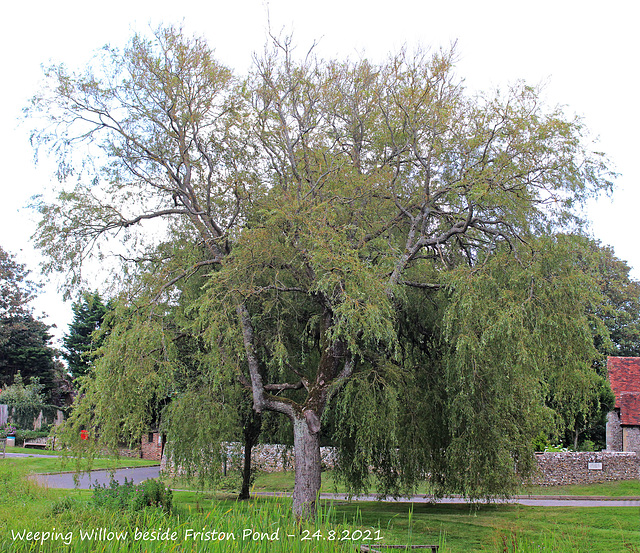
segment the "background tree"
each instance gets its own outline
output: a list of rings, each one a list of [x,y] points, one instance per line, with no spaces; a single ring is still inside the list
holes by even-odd
[[[37,378],[44,391],[48,402],[63,406],[69,391],[69,383],[63,369],[57,361],[58,352],[51,346],[50,326],[35,318],[29,304],[35,297],[37,285],[28,279],[28,272],[24,265],[18,264],[12,256],[0,247],[0,389],[11,385],[19,373],[26,382],[31,382],[33,378]]]
[[[18,264],[13,257],[0,246],[0,317],[5,318],[10,317],[29,312],[28,303],[34,298],[36,288],[35,284],[28,279],[28,272],[24,265]]]
[[[588,352],[593,339],[584,325],[590,290],[579,287],[571,313],[563,313],[554,327],[551,289],[532,309],[545,315],[531,327],[540,335],[546,323],[546,344],[518,341],[509,360],[494,346],[491,365],[480,356],[487,343],[455,332],[454,320],[474,320],[476,337],[487,318],[464,316],[466,308],[477,314],[481,304],[466,303],[459,290],[482,291],[475,273],[495,257],[501,262],[524,241],[576,220],[572,207],[594,192],[611,187],[605,161],[581,144],[582,124],[542,105],[537,90],[521,84],[491,96],[468,95],[453,73],[454,52],[399,54],[380,64],[293,58],[290,42],[274,39],[246,81],[239,83],[213,59],[203,40],[186,38],[176,29],[159,29],[150,41],[136,35],[124,51],[105,50],[98,67],[78,76],[60,66],[47,69],[48,85],[34,100],[30,115],[46,118],[34,135],[35,144],[54,145],[63,180],[77,169],[73,186],[61,192],[57,202],[40,204],[42,219],[35,240],[49,255],[48,270],[68,270],[70,284],[78,283],[82,260],[111,237],[133,238],[140,222],[167,221],[139,256],[136,303],[151,305],[135,333],[132,326],[104,353],[122,358],[118,379],[164,379],[165,361],[141,357],[140,330],[156,324],[179,294],[173,286],[205,267],[209,273],[201,300],[191,307],[216,364],[209,363],[206,379],[217,386],[223,374],[233,374],[252,394],[254,410],[279,412],[291,421],[296,465],[293,512],[301,518],[313,514],[320,481],[319,437],[334,400],[343,422],[351,420],[356,437],[372,436],[371,446],[360,440],[341,458],[363,468],[369,461],[387,487],[408,487],[429,473],[439,489],[459,490],[470,496],[505,493],[513,482],[514,463],[524,475],[532,464],[526,455],[541,408],[534,407],[562,357],[553,355],[570,333],[574,350]],[[439,334],[445,343],[430,353],[445,378],[404,357],[400,324],[416,301],[443,303],[447,309],[432,316],[441,329],[427,332],[424,344]],[[375,430],[399,420],[400,396],[418,398],[418,386],[435,381],[438,388],[422,394],[445,402],[452,417],[415,418],[413,438]],[[522,316],[510,317],[510,303],[499,300],[502,337],[523,330]],[[73,163],[83,141],[102,150],[103,165]],[[510,417],[497,417],[498,407],[474,420],[473,414],[492,401],[509,408]],[[212,388],[207,409],[213,426],[220,398]],[[592,365],[583,352],[570,367],[578,373]],[[110,389],[105,375],[97,374],[93,395]],[[510,440],[486,440],[488,423],[493,435],[508,434]],[[429,447],[411,463],[407,462],[421,442]],[[466,465],[462,474],[457,454],[463,452]],[[472,276],[456,278],[465,265]],[[550,372],[534,373],[552,361]],[[167,349],[157,337],[157,351]]]
[[[107,313],[111,307],[109,302],[105,305],[98,292],[83,292],[80,299],[72,305],[73,319],[68,331],[63,340],[66,351],[62,354],[68,364],[68,368],[74,378],[85,375],[88,371],[91,365],[90,353],[100,347],[102,340],[98,340],[94,334],[100,327]]]
[[[595,286],[600,292],[600,300],[593,303],[592,314],[601,324],[592,326],[595,346],[599,354],[594,364],[600,384],[593,387],[594,394],[590,409],[586,412],[578,414],[576,420],[566,428],[564,442],[578,449],[581,436],[590,441],[589,445],[597,450],[606,447],[606,414],[613,409],[615,398],[608,381],[606,359],[608,355],[623,356],[637,356],[640,352],[640,283],[630,277],[630,268],[626,263],[615,256],[612,248],[602,245],[599,241],[582,236],[564,237],[572,242],[571,256],[578,267],[589,275]]]
[[[589,240],[582,238],[581,245],[584,251],[581,261],[583,265],[595,278],[603,294],[603,301],[595,306],[595,314],[603,321],[607,328],[609,341],[600,337],[595,344],[601,353],[608,355],[627,356],[635,357],[640,355],[640,282],[630,277],[630,268],[626,262],[616,257],[612,248],[604,245],[595,240]],[[605,370],[600,370],[603,375]]]
[[[52,337],[49,333],[49,326],[29,314],[25,315],[7,318],[0,320],[3,338],[0,350],[0,376],[5,385],[11,383],[18,372],[28,381],[33,377],[38,377],[47,391],[51,390],[53,386],[54,361],[56,353],[50,343]]]

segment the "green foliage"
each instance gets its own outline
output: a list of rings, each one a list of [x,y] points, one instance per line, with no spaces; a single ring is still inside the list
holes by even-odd
[[[173,494],[172,490],[166,487],[163,481],[154,479],[150,479],[142,482],[143,496],[144,502],[146,506],[157,507],[169,512],[172,510],[173,504]]]
[[[48,437],[50,434],[50,432],[45,430],[38,431],[30,430],[17,430],[15,433],[17,447],[21,446],[25,440],[30,440],[35,438],[39,438]]]
[[[0,247],[0,389],[8,386],[19,372],[27,382],[36,376],[43,385],[48,402],[62,406],[63,401],[61,396],[68,390],[64,375],[57,359],[57,352],[51,345],[50,327],[33,316],[29,303],[34,297],[38,286],[28,279],[28,272],[23,265],[18,264],[13,257]]]
[[[491,439],[506,439],[518,443],[531,443],[542,427],[551,433],[575,428],[591,412],[600,408],[600,390],[606,383],[596,370],[599,355],[594,344],[594,334],[605,333],[604,324],[593,314],[602,297],[599,288],[588,273],[579,270],[574,238],[567,236],[540,239],[530,254],[514,264],[505,253],[495,255],[476,271],[459,273],[452,282],[452,302],[446,319],[447,333],[454,347],[449,363],[453,370],[449,386],[457,397],[474,397],[460,413],[460,426],[467,432],[491,427],[485,419],[491,412],[495,418],[506,417],[512,431],[525,432],[518,438],[508,433]],[[531,426],[525,423],[522,411],[524,404],[527,410],[526,417]],[[527,459],[526,451],[522,450],[516,458]],[[473,371],[466,371],[463,367],[473,367]],[[461,444],[467,439],[463,434]]]
[[[2,344],[0,351],[0,385],[6,386],[11,383],[19,371],[27,381],[37,377],[44,386],[47,395],[51,394],[56,386],[56,366],[54,361],[56,354],[50,343],[52,337],[49,333],[49,326],[28,314],[22,316],[0,319],[0,332]]]
[[[105,305],[99,293],[84,292],[79,300],[71,305],[74,317],[72,322],[69,326],[69,330],[63,340],[66,351],[63,355],[68,364],[68,369],[74,377],[84,376],[91,366],[91,353],[99,348],[104,338],[104,333],[98,340],[93,334],[99,330],[105,316],[111,307],[109,302]]]
[[[360,372],[356,378],[350,380],[338,396],[333,414],[335,422],[332,441],[338,448],[338,475],[348,486],[350,491],[357,494],[368,490],[370,485],[370,469],[374,466],[374,472],[384,491],[399,492],[398,471],[399,463],[397,447],[398,443],[398,413],[401,401],[399,396],[402,389],[399,382],[389,382],[390,374],[378,368],[372,368],[367,371]]]
[[[594,278],[602,293],[602,299],[595,307],[594,313],[604,324],[608,331],[608,336],[596,336],[596,346],[600,352],[607,355],[626,356],[640,356],[640,283],[629,276],[630,268],[628,264],[616,257],[611,247],[605,246],[598,241],[575,237],[577,248],[581,249],[579,261],[581,267]],[[603,366],[600,374],[604,374]]]
[[[175,368],[165,350],[166,345],[171,346],[170,330],[163,323],[162,313],[155,310],[136,310],[117,303],[109,317],[109,340],[98,351],[99,355],[90,374],[80,378],[80,393],[71,415],[58,432],[63,443],[90,459],[100,450],[106,448],[116,454],[119,443],[138,445],[141,437],[151,426],[156,425],[159,411],[162,407],[162,403],[173,390],[173,374]],[[89,439],[81,440],[81,430],[88,430]]]
[[[227,450],[224,441],[229,441],[237,436],[238,430],[237,412],[233,394],[224,389],[199,388],[186,391],[174,397],[163,414],[163,428],[167,434],[167,456],[188,477],[196,477],[201,481],[217,482],[221,475],[221,468],[227,456]]]
[[[539,452],[543,452],[547,447],[551,446],[548,437],[546,433],[542,431],[540,431],[533,441],[532,444],[534,451]]]
[[[42,386],[36,377],[32,378],[31,383],[26,385],[23,382],[20,371],[15,376],[13,385],[4,388],[0,393],[0,404],[5,404],[9,406],[14,423],[21,428],[32,428],[34,419],[37,418],[40,412],[45,410],[50,411],[51,407],[46,404]]]
[[[16,433],[16,427],[8,423],[0,427],[0,438],[5,438],[8,436],[14,436]]]
[[[409,489],[428,476],[437,493],[460,492],[474,498],[508,493],[532,467],[532,443],[541,428],[552,434],[576,429],[603,406],[596,339],[606,344],[609,331],[597,309],[604,299],[594,264],[585,263],[575,240],[553,232],[581,222],[575,206],[612,185],[606,158],[585,146],[583,123],[541,103],[539,90],[521,83],[491,95],[469,95],[453,72],[454,51],[399,53],[383,62],[295,59],[289,39],[274,40],[241,84],[214,59],[205,41],[163,27],[149,39],[135,35],[124,50],[109,49],[83,74],[56,65],[47,69],[47,86],[27,110],[51,123],[34,130],[33,143],[56,154],[62,182],[56,201],[38,205],[42,218],[34,239],[49,256],[48,270],[67,271],[69,286],[79,284],[83,260],[120,236],[127,296],[114,310],[111,325],[68,427],[78,447],[89,449],[136,438],[162,414],[174,457],[192,473],[212,474],[226,436],[239,430],[238,385],[250,391],[255,410],[285,414],[305,448],[317,448],[324,423],[340,448],[343,474],[358,490],[366,487],[373,472],[387,490]],[[102,150],[101,165],[77,163],[78,144],[87,143]],[[319,483],[319,466],[312,482],[296,482],[296,500]],[[156,220],[161,231],[145,237],[138,227],[147,220]],[[89,445],[76,441],[82,427],[94,433]],[[624,305],[611,295],[614,311]],[[628,343],[633,329],[618,341]]]
[[[112,478],[108,486],[105,484],[101,486],[96,482],[93,487],[92,502],[97,507],[102,507],[113,510],[126,510],[137,511],[149,506],[161,508],[165,511],[170,512],[172,508],[172,491],[165,487],[164,483],[158,480],[150,479],[137,485],[125,479],[123,485]]]
[[[570,450],[566,447],[565,447],[561,444],[558,444],[554,445],[550,445],[546,447],[545,446],[544,453],[551,452],[567,452]]]
[[[78,502],[71,497],[67,496],[64,496],[56,500],[55,500],[51,506],[51,516],[56,516],[66,512],[71,511],[78,508]]]

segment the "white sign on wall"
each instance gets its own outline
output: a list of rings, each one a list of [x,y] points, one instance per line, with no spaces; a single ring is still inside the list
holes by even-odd
[[[591,470],[602,470],[602,463],[600,462],[591,462],[589,463],[588,464],[588,469]]]

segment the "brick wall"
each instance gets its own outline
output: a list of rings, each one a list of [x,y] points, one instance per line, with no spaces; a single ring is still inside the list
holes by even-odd
[[[160,461],[162,454],[162,441],[161,434],[157,432],[144,434],[141,441],[141,457],[144,459],[155,460]]]
[[[604,451],[602,452],[564,452],[536,454],[538,469],[537,474],[532,480],[532,484],[545,486],[598,483],[610,481],[638,479],[639,475],[640,460],[635,452],[616,452]]]

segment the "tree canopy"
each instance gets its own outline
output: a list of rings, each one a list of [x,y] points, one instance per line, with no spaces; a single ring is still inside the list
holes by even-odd
[[[367,485],[371,469],[388,490],[407,489],[429,474],[436,491],[459,491],[471,497],[507,493],[531,467],[531,442],[541,418],[550,416],[548,397],[584,404],[595,353],[589,315],[596,297],[584,273],[562,259],[560,242],[551,256],[532,255],[534,241],[580,221],[574,208],[589,196],[612,187],[606,159],[584,144],[582,123],[544,105],[536,88],[520,83],[492,94],[469,94],[454,73],[454,51],[398,53],[381,62],[296,58],[289,40],[274,38],[247,77],[238,78],[216,61],[204,40],[185,36],[179,29],[161,28],[150,38],[135,35],[124,50],[106,48],[82,74],[58,65],[46,69],[46,85],[27,112],[40,120],[32,139],[58,156],[61,182],[58,200],[40,203],[41,220],[35,242],[50,255],[47,269],[67,271],[71,286],[80,282],[82,263],[90,254],[104,255],[109,247],[128,267],[132,317],[104,345],[104,361],[95,376],[93,392],[100,395],[109,371],[117,370],[123,407],[140,393],[139,379],[168,388],[178,367],[165,352],[174,347],[162,319],[178,302],[189,316],[189,331],[205,344],[199,378],[215,388],[230,373],[252,394],[254,411],[284,414],[292,423],[296,470],[293,512],[302,517],[313,513],[320,482],[319,437],[333,419],[343,474],[355,487]],[[226,394],[215,393],[202,406],[213,418]],[[193,300],[183,294],[185,281],[203,278]],[[563,388],[563,374],[581,383],[574,393]],[[153,222],[151,238],[138,229]]]

